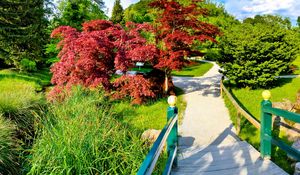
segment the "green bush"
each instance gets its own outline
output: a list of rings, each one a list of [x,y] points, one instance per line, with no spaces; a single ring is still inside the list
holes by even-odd
[[[220,59],[222,56],[220,52],[220,49],[216,48],[211,48],[213,49],[208,49],[204,56],[205,60],[209,60],[213,61],[220,60]]]
[[[81,89],[76,89],[73,93],[72,97],[67,98],[64,102],[52,105],[45,116],[41,117],[41,130],[39,135],[35,142],[32,151],[32,167],[29,174],[135,174],[142,162],[148,148],[143,147],[143,143],[139,140],[139,135],[126,126],[114,119],[110,111],[110,107],[102,93],[86,91]]]
[[[289,67],[299,51],[299,39],[298,34],[291,30],[287,29],[275,24],[271,26],[268,24],[259,23],[254,25],[246,23],[233,26],[225,31],[221,41],[222,54],[222,58],[218,59],[223,69],[223,74],[229,78],[231,82],[239,86],[244,87],[248,86],[253,88],[262,87],[266,87],[274,84],[276,75],[278,76],[289,71]]]
[[[18,164],[16,160],[16,152],[17,148],[14,136],[15,132],[15,128],[13,124],[7,120],[4,119],[0,113],[0,174],[4,174],[13,175],[18,174]]]
[[[51,43],[47,44],[45,50],[45,54],[47,57],[47,59],[46,64],[51,65],[59,61],[59,58],[57,56],[59,52],[58,48],[57,50],[57,45],[59,41],[57,41],[53,39],[52,38]]]
[[[37,66],[35,61],[30,60],[26,58],[25,58],[21,60],[19,64],[20,64],[19,67],[22,71],[27,71],[32,72],[30,71],[35,71],[37,70]]]

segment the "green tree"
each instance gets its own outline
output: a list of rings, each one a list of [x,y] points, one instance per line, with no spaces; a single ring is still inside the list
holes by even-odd
[[[210,0],[206,0],[203,2],[198,3],[198,7],[199,6],[207,10],[208,15],[204,16],[199,16],[199,20],[208,22],[216,26],[222,31],[226,30],[226,29],[231,27],[233,25],[241,23],[237,20],[230,14],[226,11],[224,5],[220,4],[218,4]],[[216,60],[221,57],[220,51],[220,47],[218,43],[214,43],[209,41],[208,42],[202,43],[195,43],[195,48],[205,53],[204,57],[208,60]],[[215,39],[219,42],[220,42],[220,38],[218,37]]]
[[[14,66],[22,70],[34,70],[36,63],[42,61],[43,51],[43,47],[47,39],[45,29],[47,25],[47,21],[45,17],[46,10],[45,8],[45,0],[28,0],[24,2],[23,0],[1,0],[0,3],[0,58],[8,65]]]
[[[297,20],[297,24],[299,28],[300,26],[300,16],[298,16]]]
[[[124,11],[124,21],[125,23],[129,21],[136,22],[134,23],[152,22],[156,19],[157,11],[149,6],[149,3],[153,1],[154,0],[140,0],[138,3],[131,5]]]
[[[58,12],[55,16],[52,28],[53,29],[59,26],[60,25],[66,25],[80,29],[83,22],[95,19],[107,19],[107,17],[102,9],[105,7],[104,4],[103,0],[61,0],[58,6]]]
[[[112,11],[112,15],[110,20],[114,23],[116,24],[117,23],[121,23],[123,19],[124,14],[123,14],[124,12],[123,7],[121,5],[120,0],[115,0],[114,6]]]
[[[258,23],[254,25],[247,23],[233,26],[224,32],[224,34],[221,40],[222,56],[219,60],[223,69],[223,74],[233,83],[239,86],[245,87],[248,86],[253,88],[262,87],[266,87],[274,84],[276,76],[289,71],[289,67],[299,51],[299,37],[294,37],[298,34],[294,31],[288,29],[279,24]]]
[[[222,30],[224,30],[235,24],[237,24],[240,22],[233,17],[235,16],[233,16],[226,11],[224,5],[220,4],[218,4],[210,0],[207,0],[203,3],[198,3],[199,6],[206,9],[209,15],[210,16],[205,16],[205,17],[201,19],[217,26]]]
[[[257,15],[253,18],[247,18],[242,22],[247,23],[254,25],[257,24],[265,24],[270,26],[271,27],[277,25],[284,28],[291,29],[291,25],[292,26],[290,19],[289,21],[289,18],[284,18],[280,16],[276,15]]]
[[[47,30],[48,35],[49,37],[52,31],[53,30],[59,26],[65,25],[73,27],[79,29],[81,29],[81,25],[83,22],[92,20],[97,19],[107,19],[107,17],[104,12],[103,9],[105,8],[103,0],[61,0],[58,5],[56,14],[54,14],[54,18],[51,20]],[[47,44],[45,49],[45,53],[47,58],[47,62],[45,63],[52,64],[56,62],[60,60],[57,57],[59,51],[55,48],[58,42],[58,40],[52,39]]]

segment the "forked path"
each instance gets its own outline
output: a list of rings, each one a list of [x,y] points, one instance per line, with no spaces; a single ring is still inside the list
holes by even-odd
[[[179,87],[185,91],[185,99],[187,102],[187,106],[181,126],[179,126],[179,134],[182,136],[179,140],[179,146],[205,145],[220,145],[234,143],[239,141],[237,136],[236,136],[234,127],[230,119],[228,110],[225,105],[224,101],[220,95],[220,81],[222,76],[219,72],[219,67],[215,62],[210,62],[215,65],[203,76],[199,77],[173,77],[173,81],[175,86]]]

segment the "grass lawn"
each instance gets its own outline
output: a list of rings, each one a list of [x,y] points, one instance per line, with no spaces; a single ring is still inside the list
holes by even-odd
[[[172,72],[172,76],[179,76],[196,77],[201,76],[205,74],[207,72],[212,68],[213,64],[204,62],[197,62],[196,64],[189,66],[185,67],[180,71],[174,71]]]
[[[264,90],[265,89],[252,90],[248,88],[244,88],[242,89],[232,89],[233,93],[244,106],[252,115],[258,119],[260,119],[260,103],[262,100],[262,95],[261,95]],[[296,96],[297,92],[300,88],[300,78],[295,78],[293,79],[281,79],[280,81],[280,85],[281,86],[270,89],[272,95],[271,100],[273,102],[279,102],[284,100],[282,99],[288,99],[292,101],[293,103],[296,99]]]
[[[50,85],[51,75],[49,69],[45,69],[39,70],[36,72],[28,73],[24,72],[20,72],[14,69],[2,69],[4,70],[0,70],[0,81],[2,77],[3,78],[9,78],[22,80],[30,82],[34,82],[42,88],[43,86],[47,86]]]
[[[113,111],[119,116],[123,116],[122,120],[135,128],[136,128],[142,131],[149,129],[159,129],[159,130],[163,128],[167,121],[166,118],[167,106],[168,108],[167,98],[162,98],[157,101],[153,102],[150,102],[147,104],[139,106],[134,106],[132,105],[128,102],[124,102],[122,101],[114,104]],[[177,106],[179,109],[179,114],[180,112],[179,118],[181,119],[186,107],[186,103],[183,98],[183,93],[181,89],[177,88],[176,89],[176,93],[178,98],[177,102]]]
[[[33,106],[37,103],[43,98],[42,94],[35,92],[37,91],[41,91],[43,87],[49,84],[51,76],[49,73],[49,69],[44,69],[34,73],[20,73],[13,69],[5,69],[0,71],[0,112],[5,113],[15,113],[16,111],[25,110]]]
[[[25,109],[29,107],[35,102],[41,99],[41,95],[40,95],[35,92],[36,85],[37,86],[34,82],[30,82],[23,80],[11,78],[0,78],[0,114],[1,112],[5,113],[9,113],[17,111],[20,109]]]
[[[262,93],[264,89],[251,90],[250,88],[235,89],[233,87],[232,92],[237,99],[244,108],[245,109],[256,118],[260,121],[260,103],[262,100],[261,92]],[[297,92],[300,88],[300,78],[295,78],[293,79],[281,79],[279,82],[280,85],[277,87],[269,89],[272,93],[271,102],[279,102],[284,100],[282,99],[290,99],[293,103],[296,99]],[[254,147],[259,148],[260,141],[259,136],[259,131],[247,121],[243,118],[242,120],[240,137],[245,140],[252,144]],[[290,166],[290,162],[287,162],[287,157],[284,151],[280,150],[281,149],[276,148],[277,152],[273,152],[272,160],[277,164],[288,172],[293,172]],[[228,107],[232,121],[235,123],[237,114],[237,112],[234,107],[228,99],[227,97],[224,97],[227,108]],[[282,139],[287,142],[286,136],[281,135]]]
[[[291,63],[297,67],[297,70],[294,71],[293,74],[300,74],[300,56],[299,56],[293,61],[295,62]]]

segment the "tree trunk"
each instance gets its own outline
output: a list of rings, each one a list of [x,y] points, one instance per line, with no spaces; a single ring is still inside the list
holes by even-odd
[[[165,77],[164,88],[164,92],[166,95],[169,91],[169,79],[171,78],[169,78],[171,75],[171,70],[167,70],[169,69],[165,70]]]
[[[169,89],[169,79],[167,74],[165,74],[165,82],[164,91],[166,95]]]

